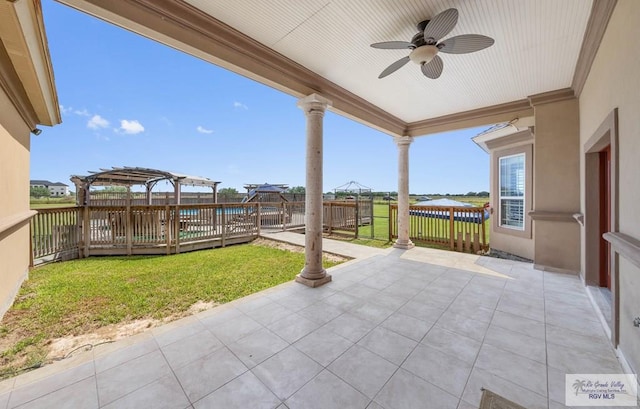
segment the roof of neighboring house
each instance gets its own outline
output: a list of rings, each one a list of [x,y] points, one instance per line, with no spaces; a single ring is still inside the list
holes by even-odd
[[[47,180],[30,180],[30,185],[41,185],[48,186],[53,184],[53,183]]]
[[[56,183],[51,183],[50,186],[63,186],[68,187],[68,185],[61,182],[54,182]]]

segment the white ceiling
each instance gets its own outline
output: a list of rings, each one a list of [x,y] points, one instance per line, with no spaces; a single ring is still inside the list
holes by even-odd
[[[191,5],[408,123],[519,100],[535,94],[570,87],[592,5],[592,0],[303,0],[236,1],[185,0]],[[409,41],[416,32],[415,24],[451,7],[459,10],[458,24],[447,37],[470,33],[486,35],[495,39],[495,44],[486,50],[464,55],[441,54],[445,69],[440,79],[432,80],[422,75],[418,66],[411,62],[389,77],[378,79],[380,72],[390,64],[408,54],[409,50],[383,50],[370,48],[370,43],[395,40]]]

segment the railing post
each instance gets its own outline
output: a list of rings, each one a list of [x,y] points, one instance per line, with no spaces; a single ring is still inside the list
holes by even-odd
[[[282,207],[282,230],[285,231],[286,231],[286,213],[287,209],[286,206],[286,202],[283,202],[281,203]]]
[[[225,247],[226,232],[227,228],[226,219],[226,213],[225,204],[222,204],[221,211],[221,221],[222,227],[221,225],[222,230],[221,241],[221,247]]]
[[[129,201],[127,201],[126,212],[126,217],[124,218],[125,222],[125,236],[127,252],[127,255],[131,256],[132,252],[133,230],[133,220],[131,208]]]
[[[355,208],[355,237],[357,240],[359,233],[359,216],[360,212],[359,211],[360,205],[359,200],[360,202],[359,195],[356,199]]]
[[[483,206],[481,213],[481,224],[482,244],[482,250],[485,251],[487,245],[486,240],[485,221],[485,209]]]
[[[393,237],[393,221],[394,223],[393,214],[393,209],[389,200],[388,215],[389,219],[388,228],[388,235],[389,241],[392,241]]]
[[[259,201],[257,204],[257,213],[256,217],[257,223],[257,233],[259,237],[261,235],[262,217],[262,211],[261,204]]]
[[[180,212],[179,205],[175,204],[173,208],[174,208],[174,224],[175,246],[175,253],[178,254],[180,253]]]
[[[455,245],[454,242],[454,224],[455,220],[454,213],[454,208],[450,206],[449,211],[449,224],[450,244],[450,249],[453,250]]]
[[[171,242],[172,238],[171,229],[172,231],[171,224],[171,214],[170,209],[168,205],[165,205],[164,227],[164,231],[166,244],[166,254],[169,255],[171,251]]]
[[[82,255],[83,258],[89,257],[90,253],[91,232],[90,219],[90,207],[91,206],[87,205],[82,208],[83,215],[83,233],[84,251]]]
[[[332,234],[333,222],[333,202],[329,202],[328,213],[328,220],[329,218],[328,225],[328,233],[331,234]]]

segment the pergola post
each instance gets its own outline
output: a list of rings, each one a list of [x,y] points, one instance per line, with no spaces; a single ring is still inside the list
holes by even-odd
[[[393,138],[398,148],[398,233],[398,237],[394,245],[395,248],[406,249],[410,249],[415,246],[409,237],[409,173],[409,148],[414,139],[408,136]]]
[[[175,204],[178,205],[181,203],[181,185],[179,181],[177,179],[173,181],[174,185],[174,190]]]
[[[322,263],[322,253],[323,207],[322,199],[323,159],[322,151],[323,147],[323,119],[326,108],[332,103],[318,94],[312,94],[299,100],[297,105],[304,111],[307,120],[306,131],[306,184],[305,207],[305,267],[297,277],[296,281],[311,287],[317,287],[331,281],[331,276],[327,274]]]

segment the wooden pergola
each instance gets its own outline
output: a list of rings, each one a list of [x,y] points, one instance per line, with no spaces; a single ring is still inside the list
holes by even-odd
[[[138,185],[145,186],[147,202],[150,206],[152,203],[152,190],[158,182],[165,180],[169,182],[173,185],[175,194],[175,204],[180,204],[181,200],[181,186],[185,185],[190,186],[194,186],[211,187],[213,194],[213,203],[217,203],[217,185],[221,183],[204,177],[186,175],[172,172],[154,169],[137,167],[114,167],[110,169],[100,169],[100,171],[90,171],[88,176],[83,176],[73,175],[70,179],[76,186],[78,205],[83,206],[90,204],[90,188],[93,186],[126,186],[128,195],[129,203],[131,198],[131,186]]]

